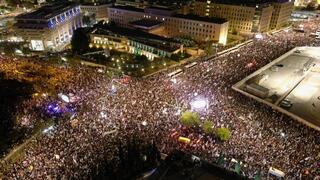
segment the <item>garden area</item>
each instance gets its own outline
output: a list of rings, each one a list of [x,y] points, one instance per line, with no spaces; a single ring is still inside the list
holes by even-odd
[[[177,54],[173,57],[175,60],[164,58],[156,58],[152,61],[148,60],[147,56],[134,54],[115,50],[106,50],[93,48],[92,51],[93,53],[88,53],[81,56],[83,60],[98,64],[104,65],[110,68],[115,70],[120,71],[125,74],[139,77],[153,73],[162,69],[178,63],[179,60],[188,56],[184,54]],[[94,52],[99,52],[95,54]]]

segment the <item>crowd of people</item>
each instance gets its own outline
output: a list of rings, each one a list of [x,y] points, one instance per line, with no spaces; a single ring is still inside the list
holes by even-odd
[[[232,85],[291,49],[298,46],[319,46],[320,42],[307,34],[317,29],[318,19],[313,19],[304,23],[305,33],[301,33],[290,30],[271,35],[264,35],[262,39],[255,39],[253,43],[242,47],[235,51],[210,59],[202,58],[197,65],[189,69],[185,69],[184,73],[174,78],[169,78],[168,74],[172,69],[154,75],[147,78],[132,78],[128,81],[123,81],[119,78],[109,78],[96,69],[82,66],[67,66],[57,67],[70,72],[68,79],[61,79],[62,83],[56,86],[56,91],[73,97],[73,101],[63,102],[56,94],[49,94],[36,100],[31,100],[26,113],[37,114],[39,109],[45,109],[51,101],[61,101],[59,105],[65,107],[67,103],[74,108],[67,120],[63,120],[57,116],[55,125],[38,137],[32,140],[25,148],[25,154],[22,159],[16,162],[3,162],[7,168],[3,175],[9,179],[68,179],[73,178],[80,179],[89,177],[99,169],[100,161],[110,161],[110,165],[117,167],[117,142],[126,142],[127,137],[138,136],[148,141],[154,142],[162,153],[169,153],[176,148],[191,153],[211,162],[216,162],[222,155],[225,159],[225,168],[234,168],[233,159],[241,163],[242,174],[252,179],[258,173],[266,177],[270,166],[283,171],[288,179],[310,179],[319,178],[320,174],[320,133],[264,105],[239,94],[231,89]],[[215,127],[228,127],[232,133],[231,139],[226,142],[221,142],[216,138],[182,126],[179,120],[182,111],[191,110],[191,102],[198,99],[202,99],[209,104],[203,109],[193,109],[199,113],[202,120],[211,120]],[[180,136],[187,137],[192,140],[190,144],[179,143],[176,138]],[[37,109],[37,113],[32,113],[33,109]]]

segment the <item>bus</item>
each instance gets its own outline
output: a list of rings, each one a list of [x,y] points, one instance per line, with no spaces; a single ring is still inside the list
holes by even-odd
[[[168,74],[169,77],[173,77],[177,76],[182,73],[183,73],[183,70],[180,68]]]
[[[188,64],[184,67],[188,69],[193,67],[197,65],[197,62],[193,62],[193,63]]]

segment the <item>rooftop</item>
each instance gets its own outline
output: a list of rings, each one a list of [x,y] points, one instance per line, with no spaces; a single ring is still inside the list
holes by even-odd
[[[52,3],[54,4],[46,5],[41,7],[35,11],[28,13],[23,14],[16,16],[16,19],[49,19],[61,13],[77,6],[77,4],[72,2],[66,1],[67,2]]]
[[[144,9],[138,8],[131,6],[112,6],[111,8],[121,9],[124,10],[131,11],[140,12],[144,12]]]
[[[162,23],[163,22],[155,20],[149,19],[143,19],[139,20],[131,22],[129,23],[135,26],[139,26],[149,28],[156,26]]]
[[[286,53],[247,77],[233,86],[233,89],[260,102],[264,103],[281,112],[315,129],[320,130],[320,112],[315,109],[320,107],[320,83],[318,80],[320,76],[320,47],[297,47]]]
[[[152,34],[139,30],[120,27],[119,27],[115,25],[108,25],[104,26],[101,26],[96,28],[93,32],[93,34],[97,34],[113,36],[123,36],[134,41],[142,43],[165,51],[172,52],[180,48],[180,44],[171,38],[167,38],[160,36]]]
[[[112,2],[108,2],[98,3],[89,2],[88,2],[81,3],[81,6],[102,6],[107,5],[112,6]]]
[[[152,9],[163,10],[168,11],[172,11],[173,9],[169,7],[157,6],[151,6],[147,8]]]
[[[149,180],[159,179],[174,180],[188,179],[197,180],[222,180],[226,179],[239,180],[244,180],[249,178],[239,175],[235,172],[227,170],[215,164],[211,164],[203,160],[198,157],[179,151],[173,151],[173,153],[169,154],[165,160],[150,176],[144,179]]]
[[[173,17],[180,18],[188,19],[198,21],[209,22],[218,24],[222,24],[226,22],[227,22],[227,20],[222,18],[210,17],[203,17],[191,14],[184,15],[182,14],[175,14],[177,15],[173,15]]]

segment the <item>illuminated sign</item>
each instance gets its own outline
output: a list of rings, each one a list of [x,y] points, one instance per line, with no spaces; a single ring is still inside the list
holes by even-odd
[[[38,51],[43,51],[44,49],[43,41],[41,40],[31,40],[31,50]]]

